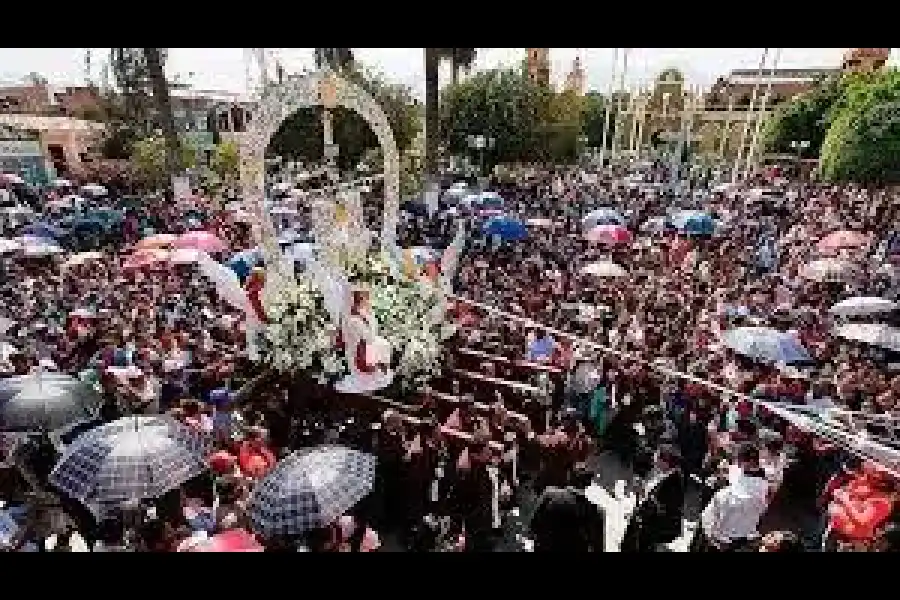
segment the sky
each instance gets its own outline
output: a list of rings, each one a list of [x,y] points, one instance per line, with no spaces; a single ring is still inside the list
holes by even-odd
[[[625,83],[629,88],[649,84],[660,71],[672,67],[681,69],[689,85],[707,86],[732,69],[759,67],[764,48],[630,48]],[[246,72],[243,48],[171,48],[166,70],[168,76],[203,90],[246,92]],[[0,48],[0,81],[7,83],[21,82],[29,73],[37,72],[55,84],[82,84],[85,80],[85,48]],[[419,99],[424,97],[423,48],[353,48],[356,58],[366,66],[384,74],[389,81],[409,85]],[[551,48],[551,78],[557,86],[563,81],[576,56],[580,55],[587,74],[587,89],[606,90],[612,80],[613,48]],[[839,66],[845,48],[782,48],[777,66],[772,64],[777,49],[772,49],[768,67],[789,68],[829,67]],[[520,64],[525,55],[525,48],[478,48],[475,70]],[[270,49],[270,66],[274,67],[274,57],[279,57],[288,72],[313,68],[313,49],[309,48]],[[109,54],[107,48],[93,48],[94,78],[99,80],[100,66]],[[445,65],[441,72],[442,84],[449,79],[449,65]],[[890,62],[897,65],[900,52],[894,48]],[[620,71],[622,54],[620,48],[619,59]]]

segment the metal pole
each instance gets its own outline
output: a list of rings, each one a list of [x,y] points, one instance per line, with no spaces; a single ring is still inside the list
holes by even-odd
[[[727,108],[727,112],[722,134],[720,153],[722,162],[724,163],[726,159],[726,151],[727,145],[731,132],[732,118],[734,107],[734,96],[730,94]]]
[[[606,100],[604,124],[601,137],[600,160],[601,166],[605,163],[606,151],[607,139],[610,126],[612,98],[614,92],[616,77],[616,71],[618,60],[618,48],[613,48],[613,59],[611,79],[608,88],[608,94]]]
[[[611,158],[615,158],[617,154],[619,146],[620,128],[623,119],[622,110],[624,103],[624,98],[621,97],[625,90],[625,78],[627,71],[630,48],[624,48],[622,55],[622,69],[619,75],[618,90],[620,97],[618,101],[616,115],[614,131],[612,135]]]
[[[753,167],[753,163],[758,153],[759,140],[763,121],[770,97],[777,66],[780,60],[783,48],[777,48],[774,55],[769,78],[766,87],[757,116],[753,136],[751,140],[750,150],[747,157],[746,172],[749,173]]]
[[[752,93],[751,101],[746,119],[745,119],[737,155],[732,172],[732,183],[736,183],[737,179],[738,171],[741,165],[744,154],[744,147],[747,141],[747,138],[750,132],[750,120],[752,119],[756,104],[760,83],[768,56],[770,48],[764,48],[758,70],[757,80]]]

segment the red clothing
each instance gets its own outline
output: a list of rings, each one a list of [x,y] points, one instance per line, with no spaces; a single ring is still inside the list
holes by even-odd
[[[890,494],[878,489],[868,477],[863,476],[855,479],[846,486],[843,494],[838,493],[829,510],[833,530],[844,539],[854,541],[866,541],[873,540],[879,527],[888,519],[893,509],[893,499]]]
[[[242,472],[247,476],[256,479],[263,477],[275,466],[276,458],[273,452],[265,446],[259,445],[254,447],[249,441],[243,441],[240,446],[238,456],[238,463]]]

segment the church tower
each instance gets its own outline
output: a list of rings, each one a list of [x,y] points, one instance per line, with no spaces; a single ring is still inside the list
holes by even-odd
[[[578,55],[573,62],[572,70],[567,75],[565,85],[565,91],[573,91],[580,96],[584,94],[585,82],[585,74],[580,55]]]
[[[549,48],[528,48],[526,62],[529,77],[532,81],[544,86],[549,86],[550,82],[550,73]]]

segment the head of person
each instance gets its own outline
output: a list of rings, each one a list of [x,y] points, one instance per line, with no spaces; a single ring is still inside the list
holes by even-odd
[[[661,444],[655,455],[655,461],[658,468],[665,470],[676,468],[680,466],[681,460],[681,456],[676,446],[669,444]]]
[[[746,442],[740,444],[737,449],[735,455],[737,464],[743,471],[756,470],[759,468],[760,455],[758,446],[753,443]]]

